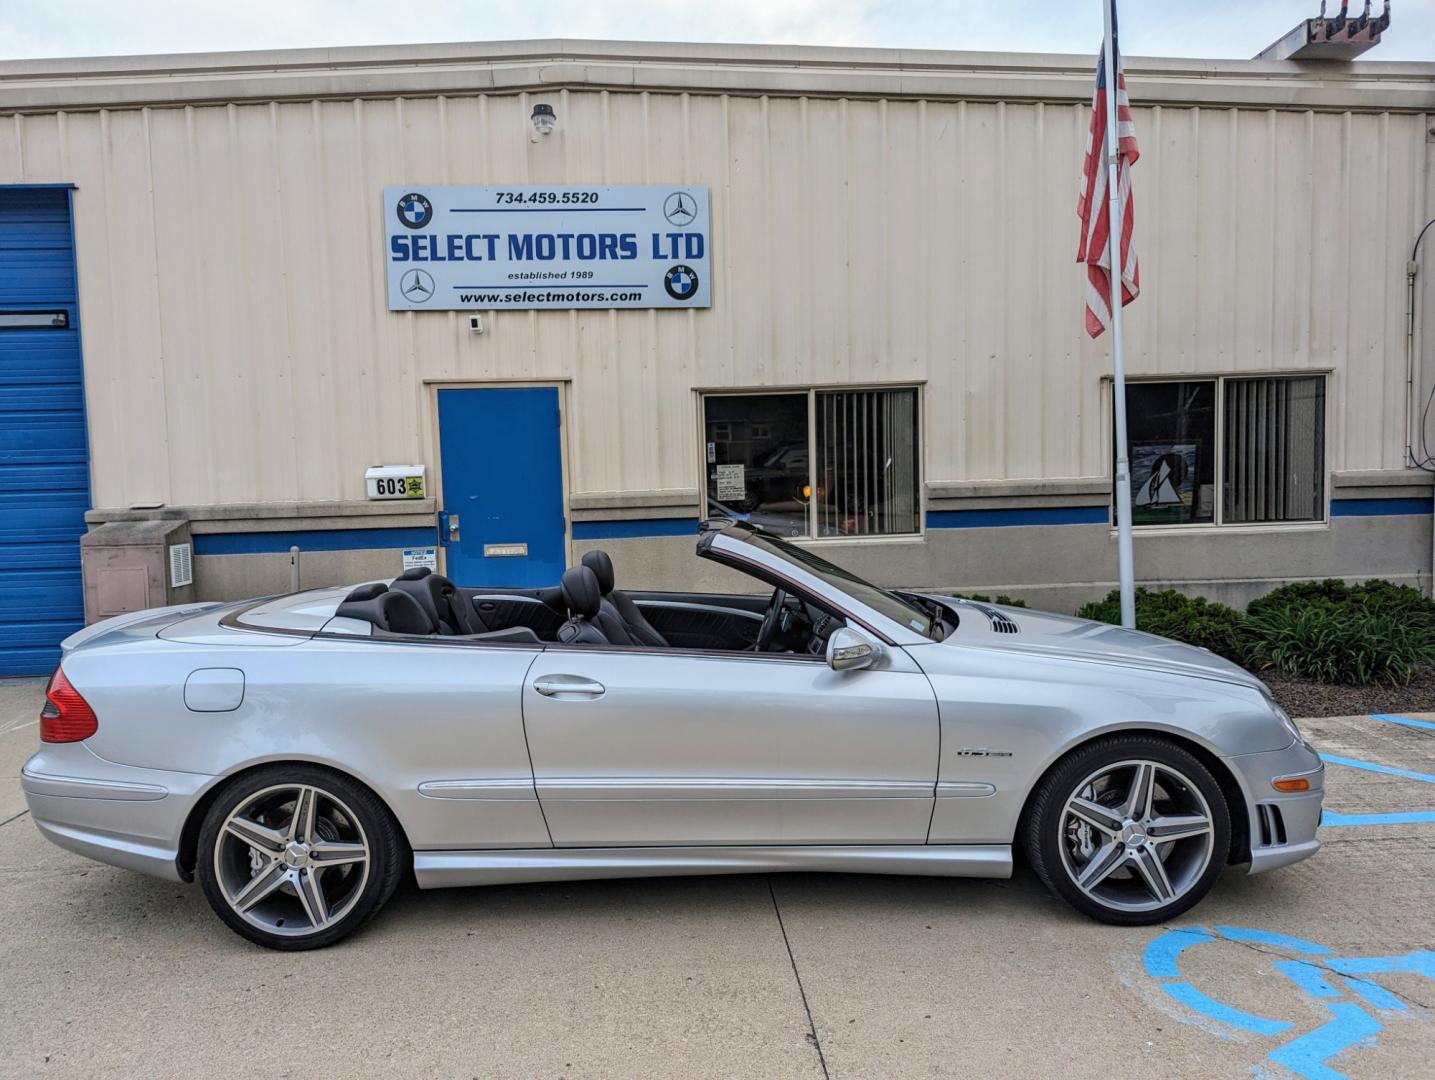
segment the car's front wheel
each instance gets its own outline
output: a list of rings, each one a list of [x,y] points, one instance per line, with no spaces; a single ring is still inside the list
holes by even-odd
[[[264,768],[233,780],[218,794],[201,827],[196,870],[208,901],[221,919],[242,937],[277,950],[304,950],[332,944],[355,930],[388,900],[398,882],[404,847],[390,813],[369,790],[340,775],[314,766],[280,766]]]
[[[1230,846],[1230,814],[1218,783],[1201,761],[1184,748],[1158,737],[1116,734],[1081,747],[1059,763],[1038,787],[1027,815],[1025,843],[1029,861],[1044,884],[1078,910],[1101,921],[1121,925],[1149,925],[1170,919],[1190,908],[1207,893],[1225,865]]]

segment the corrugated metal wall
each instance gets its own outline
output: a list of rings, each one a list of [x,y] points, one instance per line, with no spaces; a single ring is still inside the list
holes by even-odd
[[[556,94],[195,106],[12,116],[0,129],[0,181],[74,180],[95,505],[361,499],[363,467],[378,461],[432,461],[435,443],[424,379],[571,378],[570,481],[574,492],[696,488],[700,471],[692,387],[926,380],[926,481],[1102,475],[1107,469],[1106,342],[1088,343],[1081,328],[1083,278],[1074,264],[1076,180],[1088,119],[1084,105],[563,91]],[[1142,157],[1134,172],[1144,296],[1127,311],[1132,374],[1333,368],[1329,468],[1388,469],[1402,466],[1404,258],[1428,194],[1424,115],[1160,107],[1136,109]],[[492,313],[479,337],[455,314],[391,314],[385,309],[380,194],[384,184],[668,181],[711,184],[716,277],[713,309],[697,312]],[[532,145],[528,117],[535,99],[555,104],[559,132]]]

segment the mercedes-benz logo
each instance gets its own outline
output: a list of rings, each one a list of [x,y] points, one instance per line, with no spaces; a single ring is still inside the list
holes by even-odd
[[[433,278],[425,271],[416,269],[405,272],[400,281],[400,290],[405,299],[413,303],[424,303],[431,299],[434,293],[435,287]]]
[[[696,202],[693,196],[685,192],[679,191],[669,195],[665,201],[663,208],[664,216],[669,223],[678,226],[687,226],[695,219],[697,212]]]

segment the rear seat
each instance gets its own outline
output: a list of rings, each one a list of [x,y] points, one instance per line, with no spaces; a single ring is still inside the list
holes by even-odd
[[[336,617],[352,618],[370,623],[380,634],[401,636],[450,637],[456,640],[532,643],[541,643],[531,628],[519,627],[495,631],[456,633],[453,625],[442,620],[432,597],[442,595],[443,586],[458,596],[450,582],[440,577],[436,588],[424,585],[425,578],[397,579],[392,588],[381,583],[371,583],[357,587],[337,606]]]

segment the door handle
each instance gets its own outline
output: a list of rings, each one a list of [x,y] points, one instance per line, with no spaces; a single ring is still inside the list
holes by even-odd
[[[447,529],[449,542],[456,543],[460,541],[460,518],[458,514],[454,513],[449,513],[448,518]]]
[[[539,678],[533,685],[538,693],[547,697],[597,698],[605,692],[605,687],[599,682],[575,675],[560,674]]]

